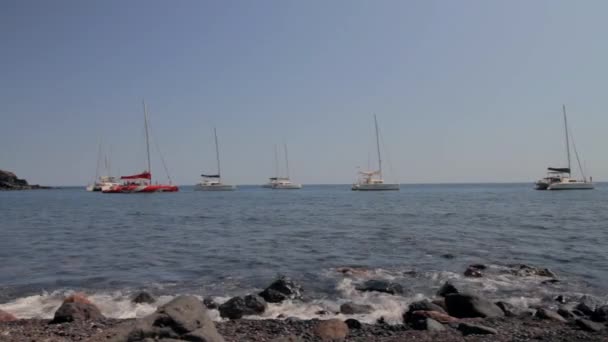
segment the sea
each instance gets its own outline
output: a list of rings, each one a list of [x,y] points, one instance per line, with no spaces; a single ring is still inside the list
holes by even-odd
[[[107,317],[122,318],[142,317],[154,311],[157,306],[180,294],[210,297],[220,303],[234,296],[259,292],[279,276],[287,276],[302,285],[306,298],[271,305],[265,313],[252,319],[287,318],[343,317],[338,313],[341,303],[350,302],[372,305],[374,312],[355,316],[363,322],[373,322],[382,317],[389,322],[398,323],[402,312],[412,301],[433,297],[443,282],[450,281],[459,288],[522,307],[555,303],[558,296],[573,303],[584,298],[601,303],[608,302],[608,184],[598,184],[595,191],[535,191],[532,184],[455,184],[403,185],[400,192],[352,192],[349,185],[306,185],[300,190],[273,190],[243,185],[235,192],[197,192],[185,185],[178,193],[139,194],[106,194],[87,192],[82,187],[31,191],[0,192],[0,308],[22,318],[51,318],[64,297],[74,292],[85,292]],[[358,286],[371,278],[400,283],[406,291],[403,295],[357,291]],[[512,263],[551,269],[559,281],[547,282],[547,277],[514,275]],[[133,304],[130,299],[140,290],[146,290],[159,299],[156,304]],[[482,278],[466,278],[463,273],[469,264],[487,265]],[[213,319],[220,320],[219,314],[213,309]]]

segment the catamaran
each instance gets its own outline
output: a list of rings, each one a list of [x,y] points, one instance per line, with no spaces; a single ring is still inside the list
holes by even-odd
[[[236,185],[223,184],[221,181],[220,156],[219,151],[217,133],[214,127],[214,133],[216,153],[217,169],[217,173],[208,175],[202,173],[203,180],[195,186],[194,190],[207,191],[231,191],[236,190]]]
[[[102,191],[102,188],[120,184],[116,178],[112,176],[99,176],[100,162],[101,164],[102,145],[100,140],[98,152],[96,173],[94,182],[86,187],[86,190],[94,192]],[[107,174],[110,174],[110,170],[109,163],[107,156],[105,156],[104,161]]]
[[[375,132],[376,138],[378,166],[378,170],[364,171],[359,171],[360,176],[356,183],[352,187],[352,191],[376,191],[399,190],[401,186],[397,183],[385,183],[383,179],[382,166],[382,161],[380,149],[378,124],[376,116],[374,113]]]
[[[125,176],[121,176],[120,179],[125,183],[116,185],[102,186],[102,193],[143,193],[166,192],[176,192],[180,190],[177,186],[170,184],[153,184],[152,180],[149,141],[148,114],[145,102],[143,102],[144,118],[147,159],[147,169],[140,173],[135,175]]]
[[[549,167],[547,176],[539,180],[535,183],[535,188],[538,190],[587,190],[594,189],[591,176],[588,182],[580,161],[578,153],[574,144],[574,150],[578,165],[583,179],[579,180],[572,178],[571,167],[570,138],[565,105],[563,105],[563,112],[565,135],[566,143],[567,167]]]
[[[288,145],[284,144],[284,148],[286,169],[286,177],[281,177],[279,174],[278,149],[275,144],[275,162],[276,176],[269,178],[269,182],[261,186],[265,188],[276,189],[301,189],[303,185],[295,183],[290,180],[289,167],[287,146]]]

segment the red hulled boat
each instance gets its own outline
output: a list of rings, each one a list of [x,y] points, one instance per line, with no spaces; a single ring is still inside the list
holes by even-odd
[[[128,176],[120,176],[124,184],[106,186],[108,187],[102,187],[102,193],[144,193],[167,192],[175,192],[179,191],[179,187],[171,184],[152,184],[152,179],[150,158],[148,125],[147,110],[145,103],[143,103],[144,111],[145,132],[147,153],[147,170],[139,174]]]

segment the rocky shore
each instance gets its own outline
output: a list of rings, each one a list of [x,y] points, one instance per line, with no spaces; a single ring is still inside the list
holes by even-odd
[[[44,189],[49,189],[50,187],[43,186],[37,185],[31,185],[24,179],[19,179],[14,173],[6,171],[0,170],[0,190],[21,190]]]
[[[583,297],[566,305],[564,298],[555,298],[554,303],[531,307],[518,307],[502,301],[492,301],[479,294],[461,289],[449,282],[444,283],[434,296],[413,302],[399,315],[403,319],[396,324],[389,324],[382,318],[373,324],[362,323],[356,319],[357,315],[369,313],[374,308],[363,303],[348,302],[341,305],[338,313],[319,313],[319,319],[303,320],[293,317],[278,317],[271,319],[256,319],[275,303],[305,301],[302,286],[288,278],[280,277],[261,292],[235,297],[218,304],[213,299],[190,296],[179,296],[158,307],[155,312],[142,318],[121,320],[106,318],[92,301],[84,295],[76,293],[67,297],[56,311],[52,320],[18,319],[8,312],[0,312],[0,341],[110,341],[114,342],[155,341],[192,341],[209,342],[264,341],[285,342],[292,341],[471,341],[608,341],[608,305]],[[405,290],[403,286],[386,280],[370,279],[356,288],[361,292],[376,292],[391,296],[402,296]],[[549,283],[559,281],[551,270],[525,265],[511,265],[509,272],[522,277],[539,276]],[[464,272],[467,277],[483,278],[487,268],[483,265],[472,265]],[[156,299],[148,292],[141,292],[132,298],[133,302],[153,304]],[[212,320],[211,309],[222,318],[218,323]],[[358,272],[362,270],[345,268],[338,271],[345,273]]]

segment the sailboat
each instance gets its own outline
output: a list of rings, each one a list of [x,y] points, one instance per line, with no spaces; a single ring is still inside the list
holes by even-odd
[[[565,135],[566,143],[567,167],[548,167],[548,174],[545,178],[538,180],[535,184],[535,188],[538,190],[587,190],[594,189],[591,177],[588,181],[584,173],[575,144],[574,146],[574,150],[578,165],[583,178],[582,180],[572,179],[569,130],[568,125],[565,105],[563,105],[563,112]]]
[[[102,145],[100,140],[98,152],[97,165],[95,179],[93,184],[89,184],[86,188],[87,191],[100,192],[105,187],[116,185],[120,185],[116,177],[110,176],[110,169],[108,160],[107,155],[104,160],[106,172],[107,176],[99,176],[100,164]]]
[[[276,189],[301,189],[303,185],[295,183],[290,180],[289,168],[288,153],[287,146],[288,145],[284,144],[284,149],[286,169],[286,176],[281,178],[279,171],[278,153],[278,149],[275,144],[275,167],[276,173],[275,177],[269,178],[269,182],[261,186],[265,188]]]
[[[359,172],[360,177],[356,183],[352,187],[352,191],[376,191],[399,190],[401,186],[397,183],[385,183],[383,179],[381,154],[380,149],[378,124],[376,115],[374,114],[375,131],[378,163],[378,170],[364,171]]]
[[[220,159],[217,134],[215,127],[214,129],[214,133],[216,153],[217,169],[217,174],[205,175],[207,174],[202,174],[203,180],[195,186],[194,190],[207,191],[231,191],[236,189],[236,186],[222,183],[221,178]]]
[[[123,184],[104,186],[102,188],[102,193],[143,193],[166,192],[176,192],[180,190],[177,186],[170,184],[153,184],[152,179],[150,155],[148,119],[147,108],[145,102],[142,102],[143,106],[144,114],[145,136],[147,157],[147,169],[141,173],[134,175],[126,176],[122,176],[119,178],[125,182]]]

